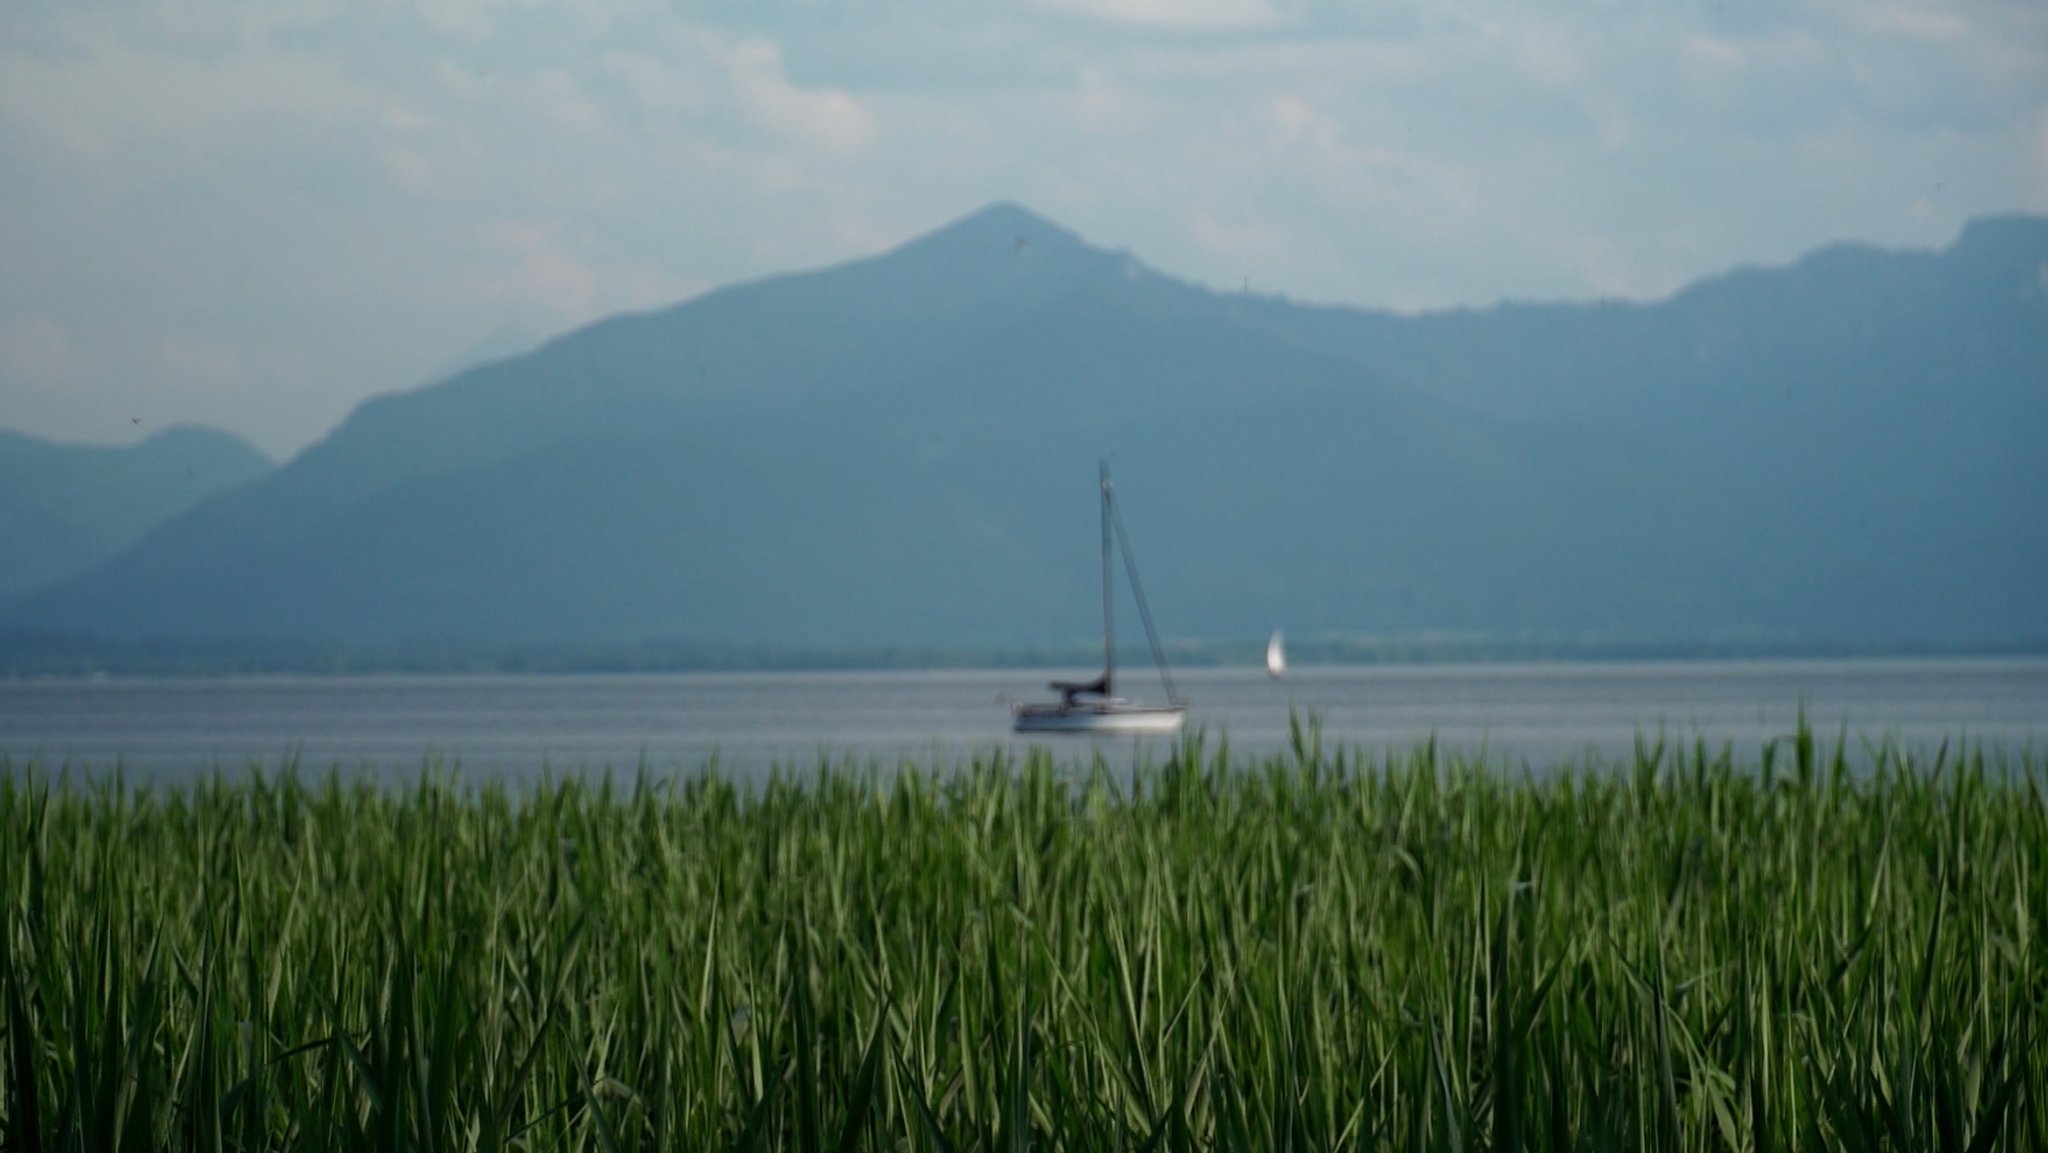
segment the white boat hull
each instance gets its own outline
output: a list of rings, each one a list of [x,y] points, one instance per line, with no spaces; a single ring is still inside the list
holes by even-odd
[[[1018,732],[1123,734],[1170,734],[1180,731],[1185,719],[1186,706],[1142,706],[1108,703],[1084,703],[1071,706],[1051,705],[1025,705],[1014,708],[1013,727]]]

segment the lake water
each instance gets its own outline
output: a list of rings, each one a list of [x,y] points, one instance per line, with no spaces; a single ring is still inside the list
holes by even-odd
[[[778,765],[808,770],[822,757],[866,763],[957,762],[976,753],[1041,745],[1063,758],[1163,759],[1167,742],[1011,735],[1007,701],[1042,698],[1047,677],[1079,671],[947,670],[943,671],[559,676],[394,676],[0,682],[0,748],[17,770],[27,761],[165,780],[295,758],[302,769],[364,771],[392,780],[415,776],[426,762],[459,763],[463,776],[501,775],[517,779],[609,768],[628,776],[641,764],[661,774],[699,770],[714,754],[728,772],[751,777]],[[1609,663],[1307,667],[1276,683],[1251,669],[1190,669],[1175,678],[1191,705],[1189,725],[1247,755],[1285,748],[1290,708],[1322,718],[1325,741],[1377,754],[1427,741],[1541,769],[1591,756],[1626,757],[1638,735],[1733,744],[1739,758],[1753,761],[1765,741],[1792,731],[1801,704],[1824,739],[1846,726],[1854,743],[1892,738],[1929,751],[1944,739],[1976,739],[2012,750],[2048,750],[2048,660]],[[1127,690],[1157,700],[1158,682],[1133,676]]]

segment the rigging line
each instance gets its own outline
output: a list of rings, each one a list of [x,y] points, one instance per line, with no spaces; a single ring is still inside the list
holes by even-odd
[[[1123,523],[1119,507],[1111,500],[1109,507],[1124,562],[1155,662],[1162,679],[1170,703],[1177,705],[1182,703],[1173,683],[1152,620],[1137,571],[1127,531]]]
[[[1099,462],[1101,505],[1103,624],[1104,640],[1104,696],[1114,696],[1115,654],[1113,615],[1112,564],[1110,553],[1111,517],[1114,506],[1107,463],[1105,459]]]

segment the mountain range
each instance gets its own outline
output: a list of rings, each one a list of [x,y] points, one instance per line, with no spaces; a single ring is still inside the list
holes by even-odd
[[[271,462],[249,443],[221,431],[192,427],[176,427],[159,431],[136,444],[122,447],[56,443],[0,429],[0,596],[20,593],[74,575],[111,558],[149,531],[218,491],[251,481],[271,468]]]
[[[1212,290],[1170,277],[1006,203],[866,260],[729,287],[659,311],[613,317],[412,392],[375,398],[287,465],[211,494],[72,578],[0,601],[0,628],[93,637],[453,646],[696,644],[773,650],[1033,650],[1084,643],[1101,628],[1095,460],[1109,458],[1155,617],[1168,638],[1459,637],[1518,644],[2000,649],[2048,642],[2048,218],[1979,219],[1939,253],[1831,245],[1785,267],[1733,270],[1651,303],[1528,304],[1406,315]]]

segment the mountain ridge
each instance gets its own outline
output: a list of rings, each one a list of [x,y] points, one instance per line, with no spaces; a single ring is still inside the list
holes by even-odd
[[[0,595],[19,593],[66,578],[110,558],[154,527],[218,491],[251,481],[272,467],[269,459],[241,438],[219,430],[194,426],[171,426],[130,445],[71,444],[0,429]]]
[[[1175,280],[1012,204],[996,204],[875,257],[719,289],[659,310],[603,319],[518,356],[363,404],[335,431],[257,484],[211,498],[64,587],[0,604],[0,621],[110,636],[291,637],[378,643],[424,638],[472,645],[691,642],[795,648],[1048,647],[1099,629],[1089,490],[1096,456],[1115,454],[1163,628],[1181,639],[1260,635],[1469,633],[1509,640],[1956,645],[2048,636],[2048,614],[2023,574],[2048,558],[2048,525],[2022,493],[2048,491],[2048,473],[2030,450],[2048,427],[2048,220],[2014,216],[1974,223],[1939,253],[1831,245],[1779,269],[1736,269],[1650,303],[1515,305],[1413,316],[1223,292]]]

